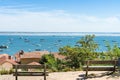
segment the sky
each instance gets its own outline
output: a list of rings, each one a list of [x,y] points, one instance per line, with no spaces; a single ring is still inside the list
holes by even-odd
[[[0,32],[4,32],[7,31],[12,32],[10,31],[21,32],[120,32],[120,0],[0,0]]]

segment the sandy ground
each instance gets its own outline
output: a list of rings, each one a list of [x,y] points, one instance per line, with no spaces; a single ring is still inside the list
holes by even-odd
[[[99,75],[107,73],[103,71],[90,71],[89,74],[93,74],[98,76],[93,78],[84,79],[84,76],[85,72],[83,71],[76,71],[74,72],[59,72],[49,73],[49,76],[47,76],[47,80],[120,80],[120,74],[115,75],[117,74],[114,75],[112,74],[113,75],[109,75],[99,76]],[[19,75],[18,80],[44,80],[43,77],[44,76],[33,76],[35,77],[29,76],[20,76]],[[11,75],[0,75],[0,80],[15,80],[15,76]]]

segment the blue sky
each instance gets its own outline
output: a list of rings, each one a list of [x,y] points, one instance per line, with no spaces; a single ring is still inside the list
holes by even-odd
[[[33,32],[120,32],[119,25],[120,27],[120,12],[119,7],[120,9],[120,0],[0,0],[0,31],[14,31]]]

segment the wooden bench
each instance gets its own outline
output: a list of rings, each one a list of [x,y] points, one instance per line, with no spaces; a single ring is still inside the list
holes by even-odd
[[[118,62],[117,60],[104,60],[106,61],[102,60],[95,60],[97,61],[93,60],[87,60],[89,61],[85,61],[85,66],[83,66],[83,70],[86,71],[85,77],[88,77],[88,71],[111,71],[115,72],[116,68],[116,66]]]
[[[15,80],[18,80],[18,76],[44,76],[44,80],[46,80],[46,76],[48,76],[48,72],[46,72],[46,65],[13,65],[14,70],[15,68],[15,73],[14,71],[13,76],[15,76]],[[33,71],[36,69],[40,69],[38,70],[43,69],[43,71]],[[32,70],[32,71],[31,72],[31,70]]]

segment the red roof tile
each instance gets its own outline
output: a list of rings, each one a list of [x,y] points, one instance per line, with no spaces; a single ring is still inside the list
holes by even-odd
[[[12,60],[8,54],[0,54],[0,64],[2,64],[6,62],[8,62],[14,65],[15,64],[17,64],[13,59]]]
[[[2,58],[4,56],[6,58],[10,57],[9,56],[8,54],[0,54],[0,58]]]
[[[18,64],[13,60],[7,59],[6,60],[0,61],[0,65],[6,62],[8,62],[14,65]]]
[[[47,51],[36,51],[32,52],[24,52],[24,53],[20,55],[19,53],[15,54],[16,59],[19,60],[17,59],[28,58],[39,58],[43,55],[45,54],[49,54],[49,52]]]
[[[51,53],[53,54],[55,58],[61,59],[65,59],[66,57],[62,55],[61,55],[58,53]]]

